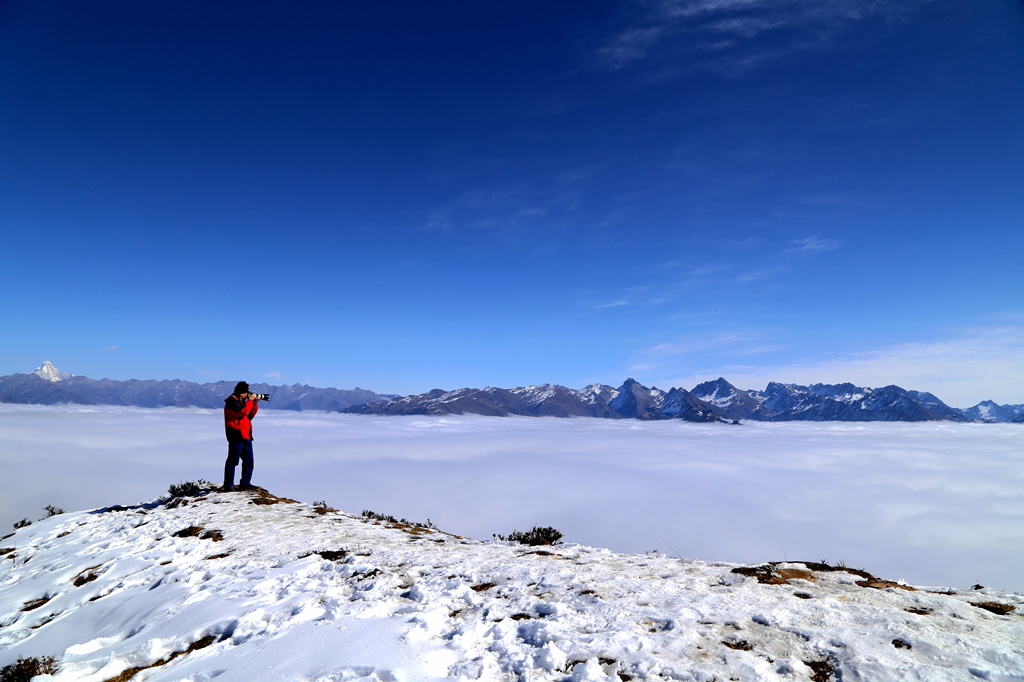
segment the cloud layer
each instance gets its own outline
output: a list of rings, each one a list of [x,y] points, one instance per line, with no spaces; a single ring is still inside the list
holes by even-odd
[[[576,419],[478,418],[386,418],[263,410],[255,420],[256,484],[304,501],[322,500],[354,514],[366,509],[422,521],[430,518],[444,530],[481,539],[538,524],[558,527],[573,541],[629,552],[656,550],[709,560],[753,562],[781,559],[844,561],[889,578],[924,584],[966,586],[976,582],[1003,589],[1024,589],[1019,570],[1024,558],[1024,429],[1012,425],[894,424],[753,424],[738,426]],[[133,503],[163,494],[170,483],[201,478],[219,480],[226,450],[219,411],[188,409],[65,408],[0,405],[0,519],[9,524],[24,516],[36,519],[46,503],[74,509]]]

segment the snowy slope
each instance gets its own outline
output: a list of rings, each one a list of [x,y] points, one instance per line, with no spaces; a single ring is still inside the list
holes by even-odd
[[[905,680],[1024,679],[1024,597],[985,590],[954,591],[896,585],[853,571],[813,564],[752,567],[680,559],[659,554],[626,555],[579,545],[539,548],[461,538],[433,530],[376,522],[281,499],[260,491],[157,500],[138,506],[59,515],[20,530],[0,542],[5,553],[0,564],[0,667],[22,656],[56,655],[60,662],[53,681],[102,682],[139,667],[135,680],[298,680],[318,682],[420,680]]]

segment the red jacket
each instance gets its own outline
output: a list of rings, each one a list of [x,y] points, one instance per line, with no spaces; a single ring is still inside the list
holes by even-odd
[[[224,412],[226,437],[229,442],[235,442],[252,439],[252,427],[251,420],[256,414],[258,410],[257,402],[250,399],[244,401],[233,395],[225,400]]]

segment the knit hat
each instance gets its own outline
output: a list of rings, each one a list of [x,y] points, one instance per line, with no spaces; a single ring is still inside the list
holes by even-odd
[[[246,381],[241,381],[237,383],[237,384],[234,390],[234,394],[238,395],[249,392],[249,386]]]

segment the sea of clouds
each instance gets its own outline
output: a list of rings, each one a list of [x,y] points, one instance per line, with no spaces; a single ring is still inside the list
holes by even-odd
[[[418,521],[431,520],[444,531],[481,539],[538,525],[558,527],[570,541],[628,552],[659,551],[691,558],[740,562],[791,560],[842,562],[886,578],[927,585],[961,587],[976,584],[1024,592],[1024,429],[1021,425],[845,423],[747,423],[737,426],[627,420],[463,417],[386,417],[264,410],[255,419],[256,484],[301,501],[325,500],[333,507],[356,514],[366,509]],[[226,447],[220,410],[0,405],[0,529],[22,518],[38,519],[47,503],[71,510],[140,502],[164,494],[171,483],[202,478],[220,483]]]

